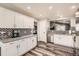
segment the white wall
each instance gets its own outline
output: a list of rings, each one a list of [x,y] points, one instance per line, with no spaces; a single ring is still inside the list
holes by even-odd
[[[42,41],[47,42],[47,32],[49,25],[48,20],[47,19],[43,19],[39,21],[38,22],[38,41]]]

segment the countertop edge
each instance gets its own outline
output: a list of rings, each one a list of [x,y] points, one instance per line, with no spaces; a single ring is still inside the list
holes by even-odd
[[[4,44],[5,43],[13,42],[19,40],[23,39],[24,38],[28,38],[34,36],[38,36],[36,35],[31,34],[31,35],[22,36],[22,37],[13,38],[9,38],[1,40],[0,41],[1,42]],[[5,41],[4,42],[4,40],[5,40]],[[9,40],[11,41],[8,41]]]

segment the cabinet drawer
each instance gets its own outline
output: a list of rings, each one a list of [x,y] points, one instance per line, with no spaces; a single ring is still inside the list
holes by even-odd
[[[5,44],[6,46],[14,44],[18,44],[18,41],[13,41],[15,42],[10,42]]]

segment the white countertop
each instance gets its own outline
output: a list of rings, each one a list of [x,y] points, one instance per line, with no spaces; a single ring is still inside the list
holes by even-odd
[[[32,36],[36,36],[38,35],[30,34],[32,35],[21,36],[23,37],[11,38],[3,39],[1,40],[0,38],[0,42],[5,43],[11,42],[22,39],[23,38],[28,38]]]

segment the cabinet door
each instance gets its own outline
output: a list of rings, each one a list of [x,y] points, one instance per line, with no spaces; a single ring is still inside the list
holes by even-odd
[[[18,13],[16,13],[15,20],[15,28],[34,28],[34,18],[29,17]]]
[[[73,47],[73,37],[70,35],[62,35],[61,38],[61,44],[65,46],[72,47]],[[64,38],[63,39],[63,37],[64,37]]]
[[[64,46],[73,47],[73,37],[72,36],[64,35],[54,35],[54,42],[55,44],[59,44]]]
[[[9,56],[17,56],[18,50],[17,43],[16,42],[13,42],[6,44],[7,45],[6,48],[6,55]]]
[[[0,28],[13,28],[14,26],[14,13],[11,11],[7,9],[3,8],[0,7]]]
[[[26,16],[24,16],[24,27],[27,28],[34,28],[34,19],[30,17]]]
[[[36,37],[32,37],[32,48],[34,48],[37,44],[37,38]]]
[[[1,55],[0,56],[6,56],[6,46],[2,46],[4,47],[1,47],[1,53],[0,51]]]
[[[22,15],[18,13],[16,13],[15,18],[15,28],[24,28],[24,26],[23,15]]]
[[[34,18],[29,17],[29,21],[28,22],[29,28],[34,28]]]
[[[79,49],[79,36],[76,36],[76,45],[75,43],[76,47],[77,48]]]
[[[29,28],[29,21],[28,23],[29,19],[26,17],[24,17],[24,26],[25,28]]]
[[[58,35],[54,35],[54,43],[56,44],[60,44],[61,40],[61,37]]]
[[[30,50],[36,46],[37,44],[37,38],[35,37],[29,37],[31,38],[27,38],[28,41],[27,45],[28,43],[28,50]]]
[[[28,51],[32,49],[32,38],[30,37],[31,38],[27,38],[28,42],[27,45],[28,43]]]
[[[28,51],[27,48],[27,43],[26,39],[23,39],[19,41],[19,44],[18,55],[21,55],[27,52]]]

